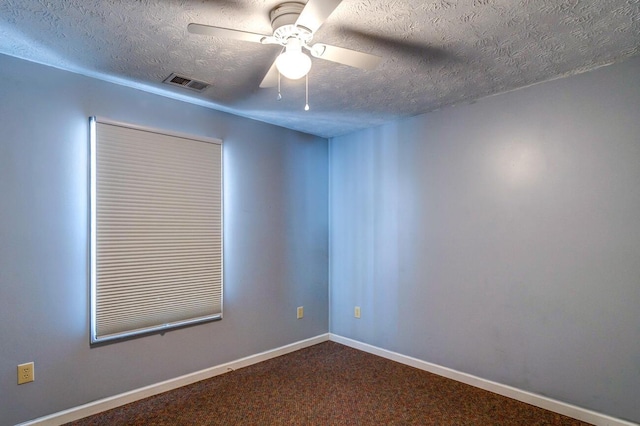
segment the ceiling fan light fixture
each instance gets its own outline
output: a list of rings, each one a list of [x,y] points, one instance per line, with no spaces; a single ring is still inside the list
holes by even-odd
[[[296,80],[302,78],[310,71],[311,65],[311,58],[302,52],[302,46],[300,40],[292,38],[288,40],[285,51],[276,58],[276,66],[279,72],[288,79]]]

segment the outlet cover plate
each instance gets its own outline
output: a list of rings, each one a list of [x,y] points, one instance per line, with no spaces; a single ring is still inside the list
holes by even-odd
[[[34,362],[29,362],[31,363],[20,364],[17,368],[18,380],[18,385],[31,382],[35,381],[34,380]]]

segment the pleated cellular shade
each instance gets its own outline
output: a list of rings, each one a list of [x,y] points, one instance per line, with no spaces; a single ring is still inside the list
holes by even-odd
[[[216,140],[202,140],[105,121],[92,119],[91,167],[92,205],[91,221],[92,343],[222,318],[223,257],[222,178],[222,143]]]

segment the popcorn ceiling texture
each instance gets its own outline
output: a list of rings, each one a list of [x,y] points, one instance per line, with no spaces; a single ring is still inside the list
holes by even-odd
[[[344,134],[401,117],[415,115],[605,65],[640,53],[640,0],[434,0],[428,1],[344,0],[314,36],[314,41],[376,54],[385,58],[375,71],[364,71],[315,58],[309,77],[311,111],[304,112],[304,81],[283,81],[283,100],[276,101],[277,89],[258,89],[261,80],[280,51],[280,47],[188,34],[186,28],[190,21],[270,35],[269,11],[282,1],[258,0],[5,0],[0,3],[0,53],[17,57],[183,99],[217,109],[326,137]],[[214,84],[202,94],[160,84],[172,72]]]

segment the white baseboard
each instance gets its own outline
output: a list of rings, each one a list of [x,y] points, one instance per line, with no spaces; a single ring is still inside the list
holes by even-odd
[[[638,426],[638,424],[627,421],[549,398],[465,373],[380,348],[335,334],[330,334],[330,340],[344,345],[426,371],[476,387],[551,411],[599,426]]]
[[[270,359],[329,340],[448,378],[486,390],[545,409],[599,426],[639,426],[637,424],[539,395],[448,368],[390,351],[334,334],[327,333],[257,354],[148,386],[86,404],[23,423],[17,426],[56,426],[92,415],[155,395]]]
[[[245,367],[329,340],[329,333],[321,335],[287,345],[223,364],[192,373],[117,395],[89,403],[23,423],[17,426],[55,426],[70,422],[158,394]]]

